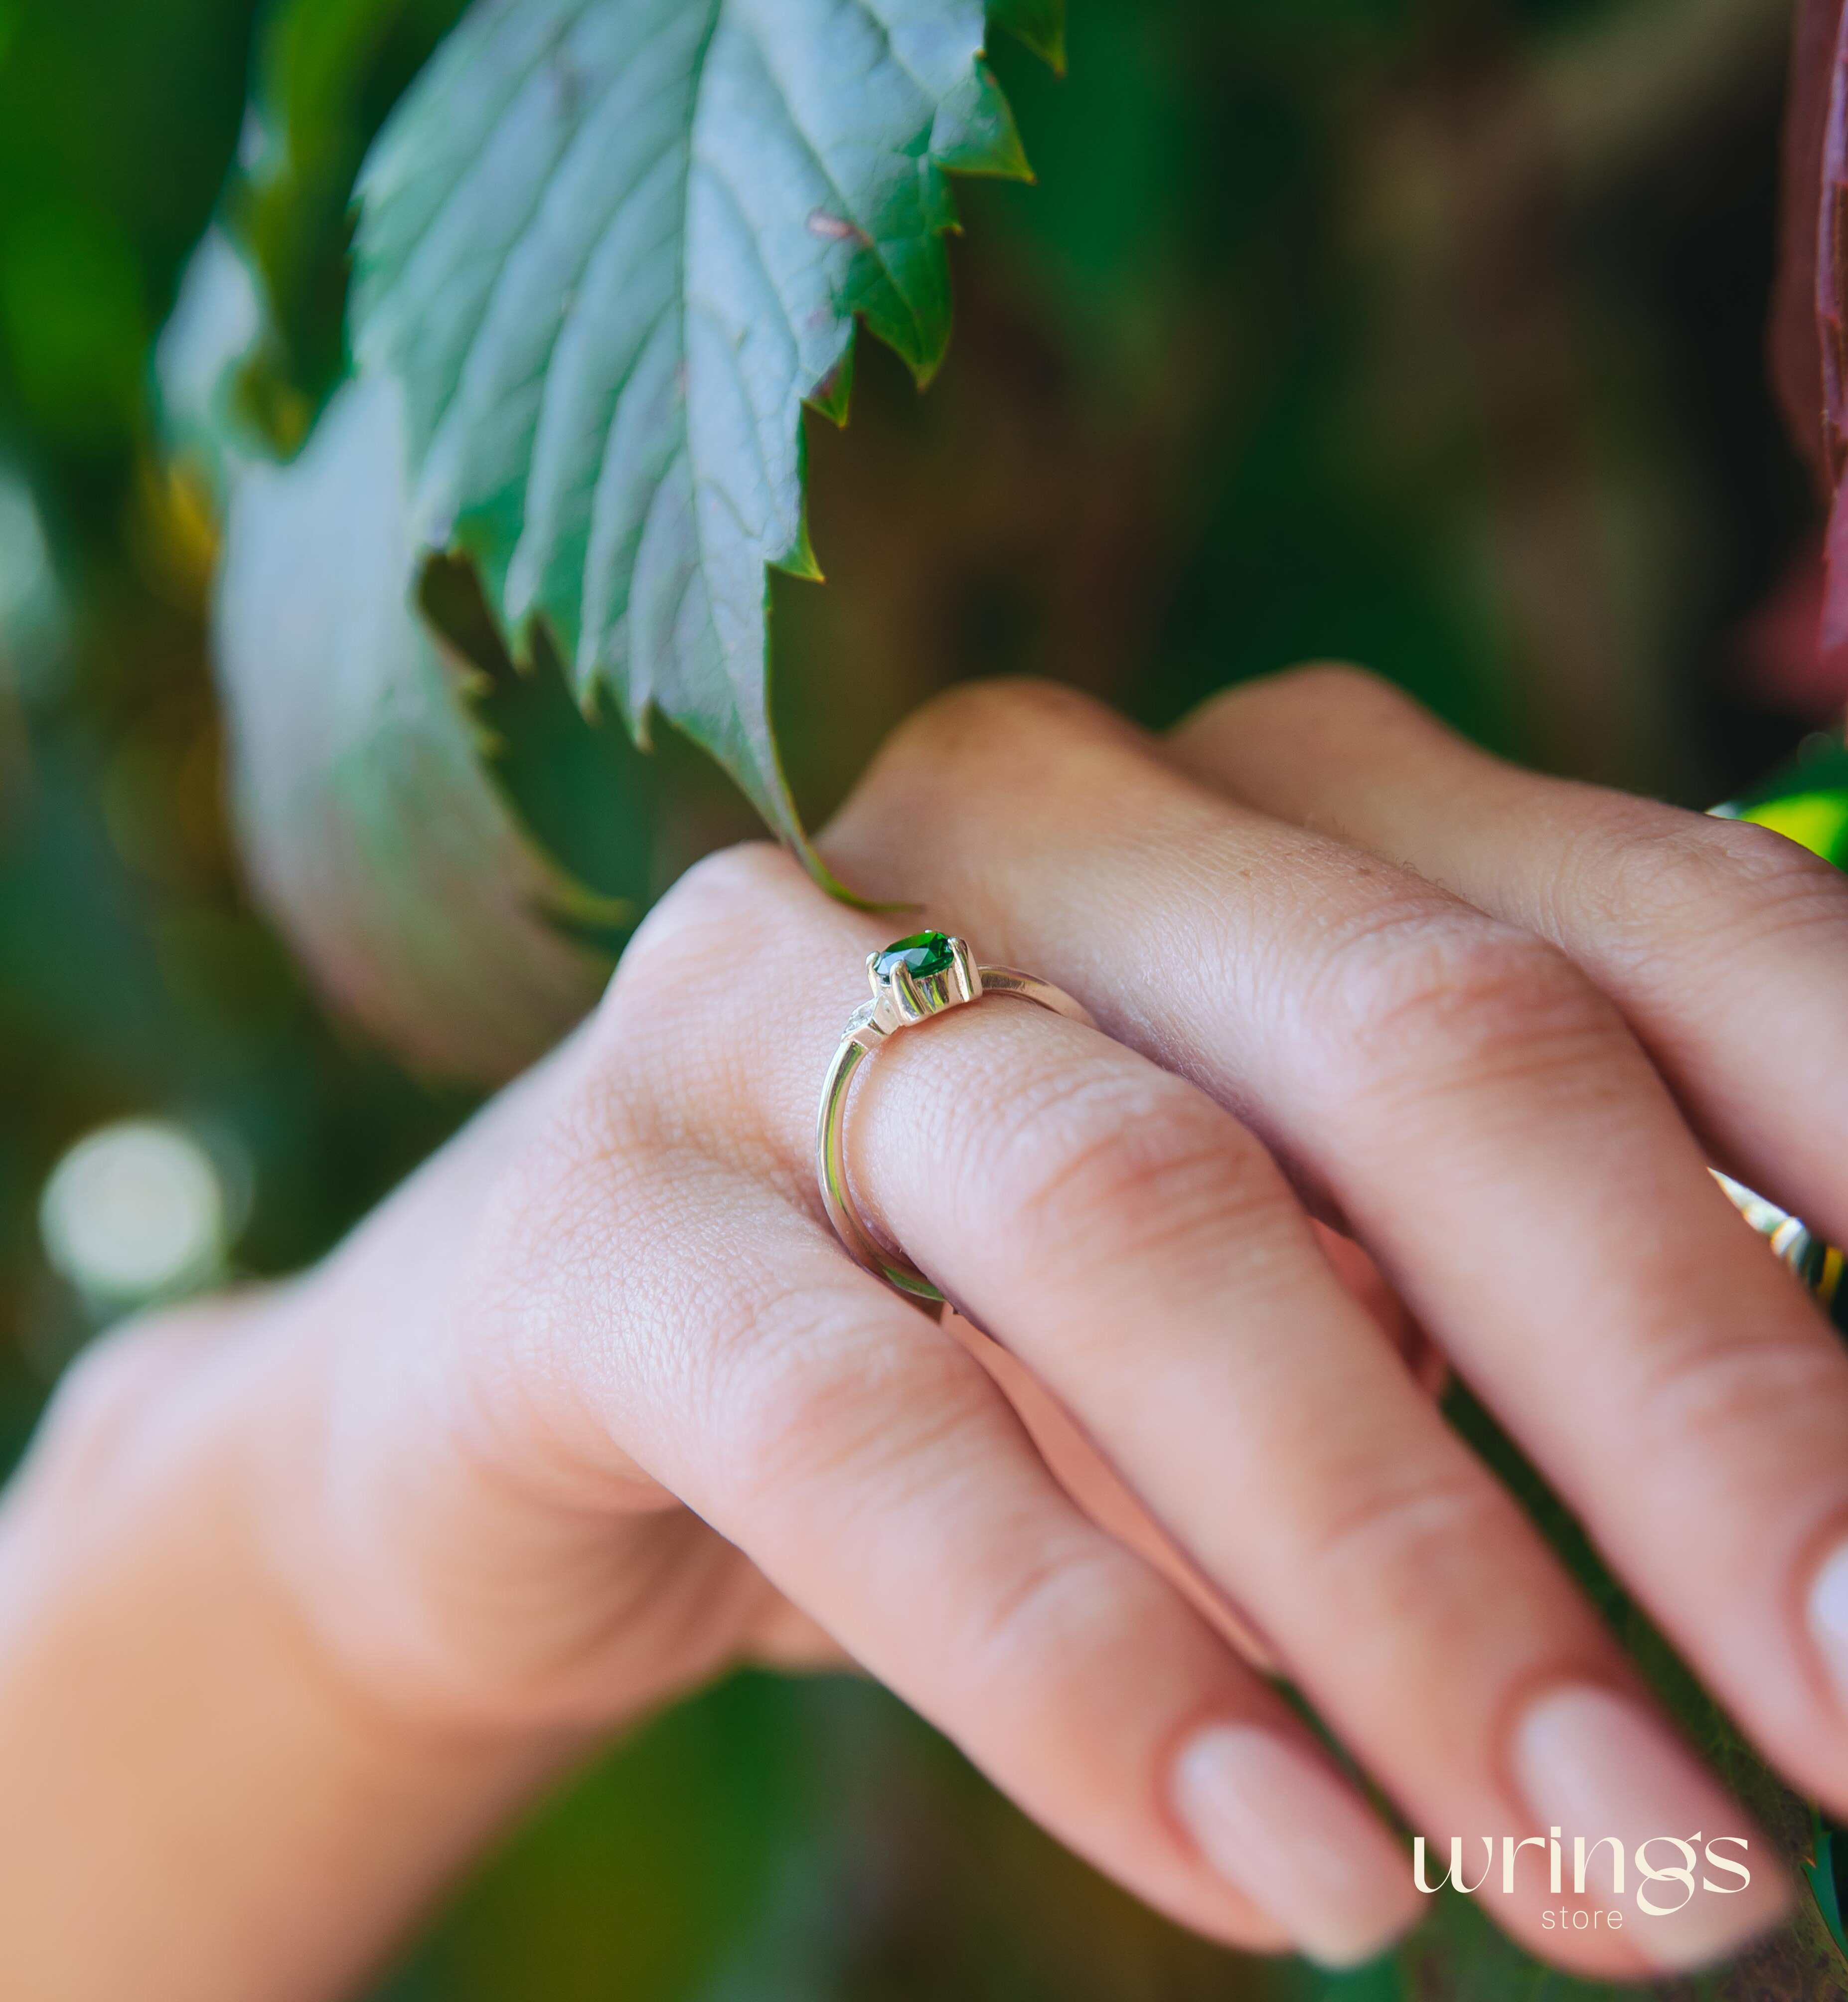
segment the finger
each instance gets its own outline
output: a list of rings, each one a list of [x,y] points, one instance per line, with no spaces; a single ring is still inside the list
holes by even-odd
[[[1249,685],[1210,703],[1176,732],[1174,749],[1187,767],[1261,809],[1404,864],[1477,905],[1561,946],[1620,1006],[1720,1164],[1795,1208],[1838,1241],[1848,1240],[1848,1178],[1841,1170],[1839,1138],[1848,1109],[1848,878],[1773,831],[1520,770],[1473,747],[1388,684],[1354,668],[1316,666]]]
[[[1606,1727],[1613,1714],[1643,1747],[1629,1762],[1642,1793],[1617,1805],[1681,1817],[1689,1805],[1754,1840],[1745,1818],[1648,1724],[1609,1641],[1511,1502],[1442,1425],[1361,1304],[1339,1283],[1282,1177],[1235,1121],[1185,1083],[1090,1031],[1014,1003],[960,1011],[884,1049],[856,1092],[851,1132],[864,1198],[872,1213],[1058,1393],[1170,1529],[1257,1620],[1344,1738],[1428,1828],[1531,1828],[1536,1809],[1510,1786],[1503,1735],[1512,1707],[1529,1710],[1528,1736],[1558,1713]],[[729,1040],[736,1099],[758,1104],[793,1191],[811,1173],[814,1066],[797,1062],[780,1010],[739,1022]],[[1703,1906],[1637,1959],[1608,1934],[1568,1936],[1565,1958],[1609,1973],[1699,1960],[1777,1908],[1777,1876],[1768,1868],[1751,1903]],[[730,913],[725,936],[761,992],[800,991],[823,959],[806,940],[789,940],[761,891],[756,914]],[[1543,1879],[1530,1874],[1501,1913],[1541,1948],[1560,1947],[1541,1925]],[[845,922],[832,961],[857,970],[867,928]],[[724,961],[705,942],[694,963],[710,966]]]
[[[570,1390],[619,1447],[741,1549],[802,1613],[935,1721],[1053,1832],[1163,1910],[1217,1937],[1263,1948],[1293,1944],[1334,1963],[1366,1958],[1409,1920],[1416,1902],[1403,1854],[1278,1697],[1243,1665],[1166,1580],[1086,1520],[1051,1478],[995,1386],[953,1338],[847,1261],[763,1142],[744,1068],[751,1050],[773,1047],[783,1074],[817,1088],[840,996],[801,978],[842,948],[857,970],[860,921],[832,909],[777,856],[709,864],[644,930],[585,1046],[586,1079],[522,1181],[522,1210],[577,1219],[568,1236],[513,1219],[490,1256]],[[1191,1774],[1212,1805],[1190,1830],[1173,1812],[1177,1772]],[[755,968],[751,1007],[737,1007],[738,967]],[[614,1082],[649,1078],[648,1105]],[[537,1246],[528,1271],[507,1247]]]
[[[999,1007],[933,1028],[884,1052],[853,1109],[865,1201],[879,1222],[1044,1378],[1113,1458],[1136,1492],[1242,1607],[1352,1751],[1438,1842],[1456,1829],[1545,1830],[1588,1757],[1580,1741],[1595,1731],[1627,1746],[1590,1807],[1604,1826],[1722,1826],[1763,1840],[1652,1721],[1606,1634],[1512,1502],[1459,1443],[1333,1275],[1281,1174],[1236,1122],[1183,1083],[1076,1028]],[[1775,1871],[1766,1873],[1754,1903],[1692,1908],[1679,1926],[1638,1936],[1641,1960],[1600,1939],[1565,1955],[1543,1922],[1545,1873],[1529,1871],[1495,1915],[1537,1948],[1607,1974],[1695,1965],[1749,1934],[1778,1910]],[[1553,1764],[1525,1794],[1524,1760],[1560,1716],[1574,1735],[1541,1755]]]
[[[1249,1665],[1265,1676],[1276,1675],[1280,1666],[1274,1652],[1246,1613],[1163,1526],[1093,1439],[1021,1359],[954,1308],[945,1306],[940,1322],[982,1365],[1006,1396],[1044,1463],[1086,1516],[1168,1579]]]
[[[1351,1219],[1407,1300],[1547,1469],[1644,1599],[1784,1769],[1839,1801],[1848,1793],[1848,1733],[1795,1612],[1818,1557],[1848,1518],[1848,1475],[1836,1446],[1848,1420],[1848,1367],[1811,1310],[1717,1196],[1675,1108],[1614,1011],[1553,952],[1376,861],[1175,783],[1152,751],[1118,727],[1037,699],[1027,738],[1016,694],[991,689],[927,720],[879,764],[837,851],[869,889],[922,896],[999,955],[1062,981],[1123,1035],[1188,1071],[1248,1118]],[[929,820],[940,838],[901,854],[881,831]]]

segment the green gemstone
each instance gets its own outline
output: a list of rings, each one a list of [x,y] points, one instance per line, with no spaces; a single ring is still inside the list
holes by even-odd
[[[878,954],[874,969],[881,979],[890,979],[900,965],[904,966],[915,979],[946,973],[954,962],[949,937],[942,933],[926,931],[892,943]]]

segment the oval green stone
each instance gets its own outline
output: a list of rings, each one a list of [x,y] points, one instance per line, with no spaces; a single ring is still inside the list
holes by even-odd
[[[915,979],[943,974],[952,966],[953,957],[949,936],[939,932],[926,931],[890,944],[878,955],[875,970],[882,978],[889,978],[899,965],[903,965]]]

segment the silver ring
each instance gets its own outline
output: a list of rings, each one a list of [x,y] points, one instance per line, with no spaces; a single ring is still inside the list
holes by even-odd
[[[893,1034],[931,1017],[994,995],[1013,996],[1091,1027],[1097,1024],[1086,1008],[1054,985],[1013,968],[978,965],[966,940],[927,930],[867,955],[866,968],[873,997],[850,1016],[825,1079],[817,1127],[816,1160],[818,1184],[827,1213],[843,1245],[863,1266],[907,1295],[925,1302],[941,1303],[944,1297],[908,1261],[887,1259],[867,1232],[853,1206],[845,1164],[845,1121],[850,1083],[860,1063]]]

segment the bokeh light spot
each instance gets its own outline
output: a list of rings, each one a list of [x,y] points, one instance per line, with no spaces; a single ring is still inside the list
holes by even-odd
[[[228,1238],[226,1197],[212,1157],[191,1134],[169,1122],[134,1119],[103,1127],[79,1142],[65,1154],[47,1181],[40,1204],[40,1229],[47,1258],[64,1277],[91,1299],[127,1306],[183,1292],[207,1282],[222,1269]]]

